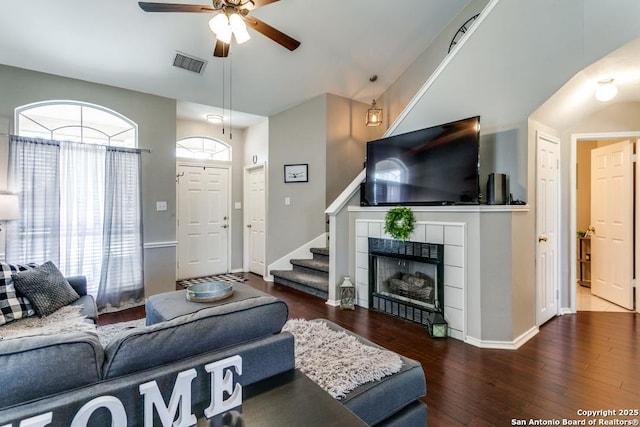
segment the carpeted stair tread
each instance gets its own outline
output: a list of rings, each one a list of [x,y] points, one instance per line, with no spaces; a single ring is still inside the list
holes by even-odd
[[[310,251],[311,253],[320,255],[328,257],[329,255],[329,249],[327,248],[311,248]]]
[[[311,270],[313,270],[324,273],[329,273],[329,265],[328,260],[308,259],[293,259],[289,261],[294,267],[299,266]]]
[[[292,282],[296,282],[304,285],[310,287],[321,290],[328,293],[328,278],[304,272],[293,270],[272,270],[271,273],[275,278],[282,278]]]

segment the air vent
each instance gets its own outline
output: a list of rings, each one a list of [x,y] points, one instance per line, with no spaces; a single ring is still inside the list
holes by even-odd
[[[203,73],[207,62],[198,58],[193,57],[177,51],[173,63],[174,66],[193,72],[200,74]]]

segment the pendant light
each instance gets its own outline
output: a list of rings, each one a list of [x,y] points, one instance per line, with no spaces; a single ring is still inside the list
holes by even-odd
[[[375,96],[375,83],[378,77],[377,75],[372,75],[369,79],[374,85],[374,95],[371,107],[367,110],[366,121],[366,126],[373,127],[380,126],[382,123],[383,117],[382,119],[383,110],[378,108],[376,103]]]

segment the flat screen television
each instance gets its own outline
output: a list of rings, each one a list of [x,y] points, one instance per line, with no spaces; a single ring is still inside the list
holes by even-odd
[[[361,204],[370,206],[387,205],[427,205],[478,204],[480,196],[479,183],[479,130],[480,116],[457,121],[367,142],[366,151],[366,178],[361,196]]]

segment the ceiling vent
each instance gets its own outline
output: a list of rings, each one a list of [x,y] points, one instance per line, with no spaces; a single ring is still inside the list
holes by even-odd
[[[175,57],[172,64],[176,67],[200,74],[204,72],[207,62],[201,59],[191,56],[185,54],[177,51]]]

